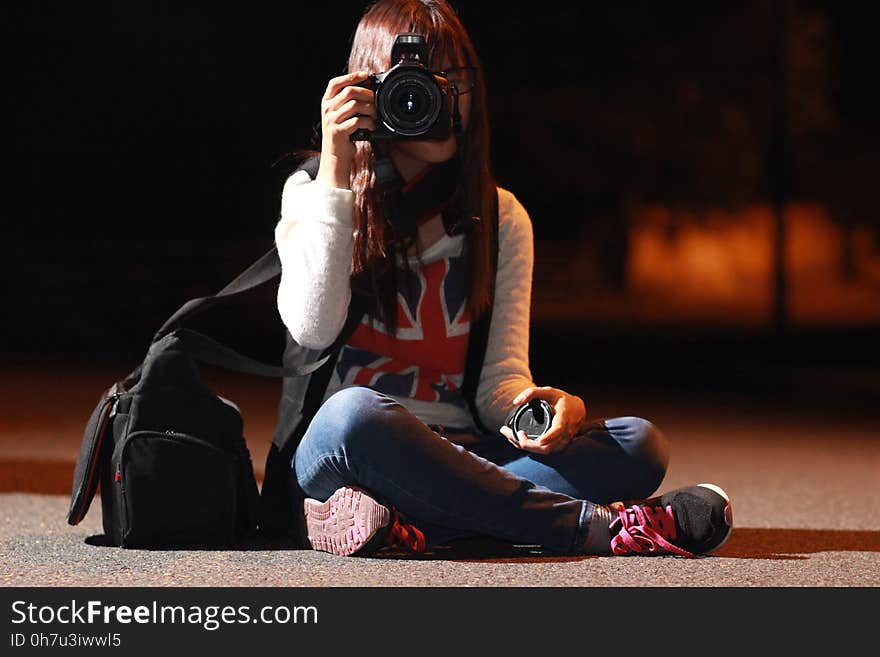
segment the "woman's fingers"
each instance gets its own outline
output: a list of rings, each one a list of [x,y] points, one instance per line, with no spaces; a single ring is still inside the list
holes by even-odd
[[[523,449],[536,453],[547,454],[565,449],[569,442],[573,439],[577,432],[576,427],[569,419],[565,412],[555,414],[550,427],[545,433],[538,437],[533,439],[529,439],[526,443],[521,443]]]
[[[568,431],[562,430],[558,432],[552,433],[548,429],[548,432],[536,439],[526,441],[521,443],[521,446],[524,450],[544,455],[560,451],[565,449],[574,437]]]
[[[509,427],[505,425],[500,428],[500,433],[515,447],[520,447],[519,443],[513,432]]]
[[[322,120],[325,129],[343,123],[356,114],[375,117],[376,113],[374,102],[374,94],[372,90],[354,85],[357,81],[363,80],[366,76],[365,72],[359,71],[331,79],[328,85],[321,103]]]
[[[371,131],[375,130],[375,121],[372,117],[356,115],[338,124],[339,132],[346,135],[349,135],[360,129]]]
[[[375,114],[374,92],[368,89],[357,87],[346,87],[340,93],[326,101],[325,108],[325,114],[331,114],[337,112],[345,106],[359,105],[366,111],[368,110]]]
[[[375,106],[371,103],[350,99],[328,115],[332,123],[340,123],[346,120],[352,116],[358,115],[369,116],[375,119],[376,115]]]
[[[524,451],[546,455],[563,449],[567,446],[571,439],[564,431],[553,435],[549,431],[539,438],[535,439],[529,438],[524,431],[520,431],[515,435],[509,427],[505,426],[499,430],[513,446]]]
[[[337,110],[325,116],[324,130],[332,136],[338,135],[347,137],[358,129],[375,130],[375,109],[373,105],[352,99],[348,101]]]
[[[525,432],[521,430],[515,434],[507,425],[501,427],[500,432],[514,447],[528,451],[535,451],[532,448],[535,441],[529,438]]]
[[[557,440],[563,435],[567,433],[567,427],[563,424],[558,415],[554,417],[553,422],[548,430],[542,435],[535,439],[535,442],[542,446],[555,442]]]
[[[323,97],[323,101],[328,101],[336,96],[347,87],[349,87],[360,81],[367,79],[370,73],[364,71],[356,71],[340,76],[334,77],[329,81]]]
[[[554,416],[550,427],[545,433],[532,441],[535,448],[543,453],[548,453],[559,448],[571,438],[569,427],[560,413]]]
[[[351,85],[354,81],[364,78],[359,72],[332,79],[328,85],[327,90],[321,104],[322,114],[322,131],[332,139],[332,148],[345,150],[350,153],[352,148],[348,143],[348,137],[356,131],[362,129],[370,131],[375,130],[376,111],[373,92],[368,89]]]
[[[547,401],[554,401],[559,397],[560,391],[554,388],[546,386],[540,387],[528,387],[516,396],[513,401],[513,405],[520,405],[536,399],[543,399]]]

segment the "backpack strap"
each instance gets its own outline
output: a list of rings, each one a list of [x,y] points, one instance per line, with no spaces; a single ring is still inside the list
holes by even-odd
[[[167,319],[154,335],[152,342],[157,342],[180,326],[186,320],[229,298],[244,294],[280,276],[281,272],[281,265],[277,247],[273,245],[266,253],[214,295],[194,298],[187,301]],[[313,154],[301,163],[297,170],[306,170],[312,179],[316,178],[320,157]],[[268,376],[279,376],[279,374],[264,374]]]
[[[302,376],[309,374],[319,369],[329,360],[329,356],[325,356],[313,363],[301,366],[273,366],[247,357],[201,333],[188,329],[181,328],[173,331],[151,345],[150,351],[171,349],[178,345],[194,359],[203,363],[245,374],[276,378]]]
[[[156,342],[182,324],[182,322],[230,297],[237,296],[250,291],[280,276],[281,272],[281,266],[276,247],[272,248],[218,292],[211,296],[193,298],[184,303],[178,310],[169,317],[155,334],[151,342]]]
[[[215,294],[188,300],[173,313],[153,336],[149,350],[154,351],[167,348],[172,342],[184,349],[195,359],[207,364],[246,374],[276,378],[301,376],[310,374],[325,364],[327,357],[303,366],[271,365],[248,357],[199,332],[181,327],[183,322],[208,309],[229,299],[247,293],[281,275],[281,266],[276,247],[272,248]],[[142,362],[124,380],[127,385],[131,385],[141,376]]]
[[[243,373],[271,377],[289,377],[309,374],[320,368],[330,358],[326,355],[314,363],[300,367],[278,367],[248,358],[200,333],[187,329],[180,328],[184,321],[230,298],[245,294],[281,276],[281,265],[277,247],[273,245],[267,252],[215,294],[188,300],[166,320],[152,338],[152,345],[156,345],[173,333],[181,344],[193,357],[206,363]],[[299,168],[307,171],[312,178],[316,178],[319,161],[319,155],[311,155],[300,164]],[[139,368],[126,378],[131,380],[139,375]]]

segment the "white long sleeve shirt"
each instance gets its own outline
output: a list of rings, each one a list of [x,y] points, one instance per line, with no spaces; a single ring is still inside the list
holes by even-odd
[[[460,429],[474,428],[474,422],[460,391],[470,326],[467,315],[464,237],[444,235],[418,257],[409,258],[411,273],[399,292],[399,331],[391,337],[380,323],[365,318],[340,353],[324,398],[345,387],[362,384],[391,396],[427,424]],[[279,315],[295,341],[305,348],[324,349],[336,339],[345,322],[351,297],[350,280],[353,245],[353,191],[329,188],[302,171],[288,178],[282,193],[281,216],[274,233],[282,268],[278,297]],[[530,310],[533,263],[533,234],[529,215],[512,193],[499,187],[499,255],[494,306],[485,359],[477,387],[476,404],[482,420],[489,430],[497,431],[513,407],[512,399],[532,382],[528,358]]]

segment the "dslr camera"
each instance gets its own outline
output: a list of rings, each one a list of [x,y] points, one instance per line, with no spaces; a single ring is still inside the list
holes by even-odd
[[[367,80],[357,84],[374,90],[377,113],[376,129],[371,131],[360,129],[351,134],[351,141],[394,138],[427,140],[448,138],[458,118],[458,98],[454,87],[443,76],[427,67],[428,55],[427,44],[423,35],[414,33],[404,33],[396,36],[391,53],[392,67],[387,71],[371,75]]]

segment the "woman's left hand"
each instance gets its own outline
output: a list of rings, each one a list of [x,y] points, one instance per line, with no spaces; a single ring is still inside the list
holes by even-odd
[[[514,446],[526,451],[542,454],[548,454],[565,449],[571,440],[580,433],[586,421],[586,409],[583,400],[562,390],[550,387],[528,387],[513,399],[515,407],[535,399],[546,400],[554,410],[554,415],[550,428],[537,439],[528,439],[522,430],[517,435],[506,425],[499,430]]]

